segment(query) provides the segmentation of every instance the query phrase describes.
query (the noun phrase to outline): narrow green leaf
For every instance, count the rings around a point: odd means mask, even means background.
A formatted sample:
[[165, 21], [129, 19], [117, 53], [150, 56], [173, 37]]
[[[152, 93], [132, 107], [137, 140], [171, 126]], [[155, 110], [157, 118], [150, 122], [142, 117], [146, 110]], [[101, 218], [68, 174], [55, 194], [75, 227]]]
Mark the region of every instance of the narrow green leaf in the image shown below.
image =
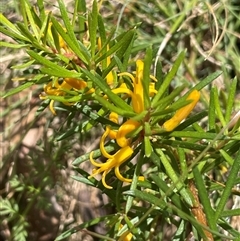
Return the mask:
[[51, 20], [53, 24], [53, 25], [66, 43], [68, 47], [72, 49], [72, 50], [80, 59], [82, 61], [87, 64], [90, 63], [90, 55], [87, 50], [85, 46], [80, 42], [74, 41], [71, 37], [63, 28], [58, 22], [57, 20], [52, 17]]
[[78, 78], [82, 75], [79, 73], [77, 73], [73, 71], [68, 70], [51, 61], [31, 50], [27, 51], [27, 53], [37, 61], [44, 66], [49, 67], [47, 68], [42, 68], [43, 71], [47, 72], [51, 75], [53, 75], [53, 73], [60, 77], [67, 77]]
[[149, 47], [146, 52], [146, 55], [144, 61], [143, 75], [142, 82], [143, 87], [144, 107], [145, 109], [149, 109], [150, 105], [149, 87], [150, 85], [150, 71], [152, 60], [152, 49], [153, 48]]
[[[141, 150], [137, 163], [134, 173], [133, 178], [130, 189], [131, 190], [133, 191], [136, 190], [138, 182], [138, 179], [140, 175], [141, 170], [144, 160], [144, 154], [143, 150]], [[133, 204], [134, 198], [133, 196], [128, 196], [126, 204], [125, 209], [126, 214], [130, 211]]]
[[15, 44], [6, 42], [0, 41], [0, 47], [5, 47], [17, 49], [22, 48], [28, 46], [28, 44]]
[[91, 120], [97, 121], [97, 123], [102, 123], [104, 125], [109, 125], [113, 127], [119, 127], [119, 124], [113, 122], [109, 120], [110, 119], [104, 117], [103, 115], [105, 115], [107, 111], [105, 111], [101, 108], [97, 113], [90, 106], [85, 103], [78, 103], [76, 106], [77, 110], [84, 114], [84, 115], [89, 117]]
[[134, 33], [132, 38], [127, 47], [128, 48], [123, 48], [118, 51], [116, 57], [117, 57], [122, 60], [122, 68], [119, 68], [120, 72], [124, 72], [128, 70], [130, 59], [132, 55], [132, 50], [135, 38], [134, 39], [135, 34], [136, 33]]
[[190, 192], [184, 187], [184, 183], [176, 173], [172, 167], [168, 159], [164, 153], [160, 148], [155, 148], [156, 153], [158, 154], [162, 164], [163, 164], [165, 168], [168, 175], [178, 190], [182, 197], [189, 206], [193, 206], [194, 203], [193, 198]]
[[[182, 137], [195, 138], [199, 140], [203, 139], [207, 139], [211, 140], [215, 139], [217, 135], [216, 133], [212, 133], [191, 131], [174, 131], [170, 133], [169, 136], [174, 137]], [[220, 139], [224, 139], [224, 135], [223, 137]]]
[[165, 181], [161, 179], [158, 175], [154, 174], [151, 174], [150, 177], [163, 193], [164, 194], [165, 194], [177, 208], [181, 209], [186, 213], [190, 215], [189, 209], [186, 206], [183, 202], [183, 201], [178, 194], [173, 191], [174, 189], [174, 187], [172, 191]]
[[95, 0], [93, 2], [92, 8], [92, 12], [88, 14], [88, 20], [89, 34], [91, 46], [91, 53], [92, 59], [94, 58], [96, 50], [97, 35], [98, 17], [98, 10], [97, 1]]
[[235, 77], [232, 82], [230, 86], [230, 88], [228, 92], [228, 97], [226, 107], [225, 119], [226, 123], [229, 123], [231, 119], [231, 115], [233, 110], [234, 100], [235, 102], [235, 96], [237, 85], [237, 78]]
[[116, 51], [121, 50], [122, 55], [128, 47], [135, 34], [135, 30], [133, 29], [134, 30], [130, 30], [124, 34], [124, 36], [115, 44], [111, 47], [109, 49], [106, 53], [102, 55], [97, 59], [96, 58], [96, 63], [97, 63], [106, 58], [106, 57], [111, 55], [115, 53]]
[[10, 32], [12, 32], [17, 35], [22, 36], [23, 40], [24, 38], [14, 24], [12, 24], [1, 12], [0, 14], [0, 20], [1, 24], [2, 24], [7, 27], [8, 30], [9, 28]]
[[10, 37], [18, 42], [30, 42], [25, 36], [18, 34], [17, 35], [14, 31], [13, 33], [12, 31], [5, 28], [1, 26], [0, 27], [0, 32]]
[[11, 69], [21, 69], [26, 68], [32, 65], [35, 61], [36, 60], [32, 60], [30, 61], [29, 61], [23, 64], [19, 65], [12, 66]]
[[[73, 234], [85, 228], [88, 228], [94, 225], [99, 224], [99, 223], [104, 221], [106, 222], [111, 219], [115, 215], [106, 215], [108, 216], [104, 216], [92, 219], [88, 221], [74, 227], [64, 232], [55, 239], [55, 241], [59, 241], [65, 239], [69, 237]], [[110, 239], [104, 239], [107, 240], [113, 241], [115, 240], [108, 238]]]
[[229, 210], [225, 210], [221, 213], [221, 217], [225, 217], [223, 218], [227, 217], [240, 216], [240, 208], [236, 208], [236, 209]]
[[75, 2], [75, 6], [74, 10], [78, 10], [77, 11], [76, 13], [78, 17], [79, 31], [79, 40], [82, 41], [83, 41], [84, 34], [86, 30], [86, 25], [85, 27], [86, 19], [84, 16], [84, 15], [86, 12], [86, 1], [84, 0], [76, 0]]
[[179, 147], [177, 147], [177, 150], [179, 158], [180, 165], [181, 169], [181, 173], [188, 173], [188, 167], [186, 158], [184, 149]]
[[58, 67], [58, 69], [47, 68], [43, 67], [40, 69], [42, 73], [47, 74], [50, 76], [53, 76], [65, 78], [80, 78], [82, 74], [75, 72], [62, 68], [61, 71]]
[[53, 100], [60, 102], [64, 102], [62, 103], [67, 102], [74, 103], [79, 101], [81, 100], [81, 96], [80, 95], [74, 96], [69, 96], [71, 97], [67, 96], [62, 96], [48, 95], [47, 98]]
[[171, 82], [178, 70], [185, 56], [185, 51], [182, 51], [178, 56], [171, 69], [164, 79], [164, 80], [162, 84], [158, 90], [157, 94], [155, 96], [152, 101], [152, 107], [155, 108], [157, 107], [157, 103], [161, 98], [162, 96], [165, 92], [169, 86]]
[[162, 65], [161, 61], [158, 60], [157, 62], [156, 71], [156, 76], [155, 76], [158, 81], [155, 86], [156, 89], [159, 89], [163, 82], [164, 78], [163, 79]]
[[118, 114], [119, 115], [126, 117], [134, 117], [135, 115], [135, 113], [131, 111], [131, 112], [125, 110], [120, 107], [120, 108], [115, 106], [108, 101], [104, 98], [96, 94], [92, 94], [93, 98], [97, 100], [103, 107], [109, 110]]
[[31, 86], [35, 84], [35, 82], [33, 81], [29, 81], [25, 83], [20, 85], [20, 86], [14, 88], [8, 91], [7, 92], [3, 97], [4, 98], [5, 98], [20, 92], [25, 89], [30, 87]]
[[[191, 150], [202, 151], [206, 148], [207, 145], [192, 143], [186, 141], [182, 142], [184, 141], [171, 140], [167, 140], [161, 139], [161, 144], [165, 144], [168, 145], [172, 147], [179, 147]], [[215, 151], [215, 149], [214, 148], [210, 148], [209, 151]]]
[[[116, 106], [120, 108], [125, 112], [131, 115], [132, 117], [134, 114], [134, 113], [131, 107], [123, 100], [117, 95], [113, 93], [109, 87], [105, 82], [105, 80], [100, 77], [96, 72], [95, 75], [91, 72], [85, 69], [81, 69], [83, 73], [87, 75], [89, 79], [101, 89], [107, 96]], [[101, 101], [106, 103], [108, 101]], [[97, 97], [99, 96], [95, 95], [96, 98], [99, 98]]]
[[77, 176], [73, 175], [70, 177], [77, 181], [81, 183], [85, 184], [89, 186], [93, 186], [94, 187], [95, 186], [94, 183], [87, 178], [82, 176]]
[[37, 0], [37, 4], [40, 14], [40, 18], [42, 22], [45, 18], [46, 16], [46, 14], [44, 6], [43, 0]]
[[36, 26], [37, 26], [34, 20], [32, 13], [33, 9], [30, 5], [29, 2], [25, 1], [24, 2], [24, 6], [28, 19], [28, 21], [30, 25], [33, 32], [33, 34], [38, 40], [40, 39], [39, 34], [39, 32]]
[[209, 104], [208, 117], [209, 130], [215, 130], [215, 124], [216, 120], [215, 115], [215, 109], [214, 94], [214, 89], [212, 88], [210, 92], [210, 100]]
[[150, 157], [152, 152], [152, 148], [150, 138], [149, 140], [149, 136], [144, 136], [144, 147], [145, 155], [146, 157]]
[[45, 47], [41, 45], [33, 35], [26, 27], [25, 25], [19, 22], [18, 21], [17, 25], [21, 31], [21, 33], [25, 35], [27, 39], [27, 42], [31, 42], [32, 45], [37, 48], [46, 52], [49, 52], [49, 50], [45, 48]]
[[240, 167], [240, 150], [239, 150], [236, 156], [234, 161], [227, 179], [225, 187], [223, 192], [220, 198], [220, 200], [216, 208], [215, 215], [214, 214], [215, 222], [217, 222], [217, 221], [221, 215], [222, 211], [223, 211], [226, 204], [229, 199], [230, 194], [231, 196], [232, 188], [235, 183], [235, 179], [236, 179], [239, 173]]
[[220, 151], [221, 154], [228, 163], [231, 167], [232, 166], [234, 162], [233, 158], [224, 150], [222, 148]]
[[194, 89], [198, 90], [199, 91], [209, 84], [220, 75], [222, 74], [222, 71], [217, 71], [209, 75], [205, 78], [204, 79], [199, 81], [199, 83], [192, 88], [191, 87], [190, 91]]
[[66, 7], [65, 2], [64, 4], [63, 0], [58, 0], [59, 8], [61, 12], [61, 16], [64, 22], [65, 28], [66, 26], [67, 33], [72, 40], [75, 45], [78, 46], [78, 42], [75, 35], [74, 30], [74, 28], [71, 23], [69, 19], [68, 13]]
[[[124, 194], [131, 195], [133, 195], [141, 199], [142, 200], [147, 201], [147, 202], [159, 207], [162, 209], [166, 210], [167, 205], [163, 198], [161, 199], [152, 194], [148, 192], [140, 191], [136, 189], [135, 190], [131, 190], [124, 192]], [[172, 213], [172, 210], [168, 208], [167, 210], [171, 213]]]
[[218, 118], [219, 118], [220, 122], [221, 122], [222, 126], [226, 126], [226, 122], [223, 115], [222, 108], [221, 109], [218, 93], [218, 91], [216, 87], [213, 87], [213, 88], [214, 104], [216, 113]]

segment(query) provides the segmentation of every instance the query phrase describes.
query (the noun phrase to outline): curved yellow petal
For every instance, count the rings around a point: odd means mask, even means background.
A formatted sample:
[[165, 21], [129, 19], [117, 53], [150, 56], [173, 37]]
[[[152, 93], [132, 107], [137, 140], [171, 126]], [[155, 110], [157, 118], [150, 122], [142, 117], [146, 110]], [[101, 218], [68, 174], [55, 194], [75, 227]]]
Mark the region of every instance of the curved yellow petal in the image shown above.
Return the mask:
[[109, 120], [111, 120], [113, 122], [118, 124], [119, 123], [118, 120], [118, 114], [114, 112], [111, 112], [109, 115]]
[[84, 81], [79, 79], [73, 78], [65, 78], [64, 80], [67, 84], [73, 88], [78, 89], [76, 90], [80, 90], [83, 89], [87, 87], [87, 83]]
[[115, 167], [115, 174], [117, 178], [123, 182], [131, 182], [132, 180], [133, 179], [124, 178], [121, 174], [119, 170], [119, 166]]
[[49, 104], [49, 108], [54, 115], [57, 115], [55, 110], [54, 107], [54, 100], [51, 100]]
[[195, 106], [199, 100], [200, 98], [200, 92], [196, 90], [193, 90], [186, 99], [187, 100], [192, 100], [192, 102], [176, 111], [175, 115], [170, 119], [163, 124], [163, 128], [167, 131], [171, 131], [177, 127], [181, 122], [183, 120], [188, 116]]
[[143, 78], [143, 74], [144, 64], [142, 60], [137, 60], [136, 63], [136, 76], [135, 80], [136, 84], [137, 84], [141, 83]]
[[131, 79], [134, 84], [135, 80], [135, 79], [133, 75], [127, 72], [121, 72], [123, 73], [119, 73], [118, 76], [127, 76]]
[[100, 163], [96, 162], [93, 158], [93, 152], [91, 152], [89, 156], [90, 161], [92, 164], [93, 165], [97, 167], [101, 167], [106, 163]]
[[130, 142], [129, 138], [126, 138], [126, 135], [140, 126], [140, 123], [134, 120], [130, 119], [128, 120], [122, 124], [118, 131], [116, 139], [117, 140], [117, 144], [121, 147], [123, 147], [128, 146]]
[[105, 188], [106, 187], [108, 189], [112, 189], [112, 186], [110, 186], [107, 184], [105, 179], [108, 172], [106, 171], [104, 171], [102, 177], [102, 182]]
[[119, 88], [114, 89], [111, 91], [115, 94], [126, 94], [130, 96], [134, 95], [133, 94], [133, 93], [130, 89], [126, 88], [119, 87]]
[[104, 157], [109, 158], [113, 158], [113, 155], [111, 155], [106, 151], [104, 146], [106, 137], [109, 135], [110, 129], [108, 128], [106, 128], [106, 130], [102, 136], [100, 140], [100, 149]]
[[110, 139], [116, 139], [117, 137], [117, 131], [111, 130], [111, 128], [108, 135]]

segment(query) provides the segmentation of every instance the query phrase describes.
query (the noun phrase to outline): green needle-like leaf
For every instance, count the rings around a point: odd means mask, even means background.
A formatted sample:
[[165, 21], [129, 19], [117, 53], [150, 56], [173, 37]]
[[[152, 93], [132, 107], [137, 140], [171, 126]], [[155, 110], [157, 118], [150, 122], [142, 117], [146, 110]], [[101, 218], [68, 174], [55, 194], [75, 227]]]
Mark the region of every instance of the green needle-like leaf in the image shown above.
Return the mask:
[[210, 92], [210, 100], [209, 105], [208, 116], [209, 130], [215, 130], [216, 120], [215, 115], [216, 117], [215, 110], [214, 94], [214, 89], [212, 88]]
[[216, 208], [215, 215], [214, 214], [215, 222], [217, 222], [217, 221], [221, 215], [222, 211], [223, 211], [226, 204], [232, 191], [232, 187], [234, 186], [235, 182], [236, 179], [239, 173], [240, 167], [240, 150], [239, 150], [236, 156], [234, 161], [227, 179], [225, 187], [223, 192], [220, 198], [220, 200]]
[[150, 85], [150, 71], [152, 60], [152, 48], [148, 48], [146, 52], [146, 55], [144, 61], [143, 77], [142, 82], [143, 87], [144, 107], [145, 109], [149, 109], [150, 105], [149, 87]]
[[234, 78], [230, 86], [229, 92], [228, 93], [228, 97], [226, 107], [225, 119], [226, 123], [229, 123], [231, 119], [231, 116], [233, 109], [235, 99], [235, 95], [237, 86], [237, 78]]
[[178, 70], [185, 56], [185, 51], [182, 51], [177, 58], [173, 65], [171, 69], [164, 79], [162, 84], [158, 90], [157, 94], [155, 96], [152, 101], [152, 107], [155, 108], [157, 107], [157, 104], [158, 102], [161, 98], [169, 86], [171, 82]]
[[163, 164], [169, 177], [170, 177], [176, 187], [181, 195], [188, 205], [193, 206], [193, 198], [189, 191], [186, 189], [185, 188], [183, 183], [179, 176], [176, 173], [172, 167], [169, 161], [164, 153], [161, 149], [157, 148], [155, 150], [157, 154], [158, 154], [162, 164]]
[[98, 10], [97, 1], [95, 0], [93, 2], [92, 8], [92, 12], [90, 14], [89, 12], [88, 19], [89, 32], [91, 47], [91, 53], [92, 59], [94, 58], [96, 49], [97, 35], [98, 14]]

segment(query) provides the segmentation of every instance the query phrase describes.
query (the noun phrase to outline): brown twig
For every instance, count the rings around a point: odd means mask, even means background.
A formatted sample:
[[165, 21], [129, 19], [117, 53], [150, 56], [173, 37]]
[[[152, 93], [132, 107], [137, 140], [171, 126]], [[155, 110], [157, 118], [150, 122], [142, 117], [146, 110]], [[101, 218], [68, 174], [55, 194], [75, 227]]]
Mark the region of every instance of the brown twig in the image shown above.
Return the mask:
[[[206, 217], [201, 204], [199, 200], [198, 193], [195, 185], [193, 181], [194, 180], [190, 180], [189, 182], [189, 186], [190, 190], [192, 193], [195, 200], [195, 207], [194, 205], [191, 209], [191, 211], [200, 224], [205, 225], [203, 226], [208, 226], [207, 222]], [[204, 232], [207, 238], [206, 241], [214, 241], [214, 239], [211, 232], [208, 231], [204, 229]]]

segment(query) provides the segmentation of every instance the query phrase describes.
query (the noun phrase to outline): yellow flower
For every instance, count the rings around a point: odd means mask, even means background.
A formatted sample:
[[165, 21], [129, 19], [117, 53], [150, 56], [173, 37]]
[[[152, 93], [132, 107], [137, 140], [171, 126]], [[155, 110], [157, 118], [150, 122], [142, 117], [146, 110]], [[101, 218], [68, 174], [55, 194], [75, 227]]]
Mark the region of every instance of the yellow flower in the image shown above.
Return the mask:
[[[134, 75], [127, 72], [120, 73], [119, 76], [128, 76], [132, 81], [133, 87], [133, 91], [132, 91], [125, 86], [127, 85], [122, 86], [118, 89], [116, 89], [112, 92], [117, 93], [125, 93], [131, 96], [133, 109], [136, 113], [141, 113], [144, 109], [145, 111], [144, 104], [144, 91], [142, 82], [144, 81], [143, 78], [143, 73], [144, 65], [143, 61], [137, 59], [136, 64], [136, 71], [134, 72], [135, 76]], [[150, 96], [151, 96], [157, 92], [154, 87], [154, 83], [150, 83], [149, 92]], [[150, 78], [155, 81], [157, 81], [154, 76], [151, 75]]]
[[[128, 179], [123, 177], [120, 173], [119, 169], [120, 165], [129, 159], [133, 153], [133, 150], [131, 146], [131, 139], [126, 137], [129, 133], [139, 127], [141, 123], [134, 120], [129, 119], [121, 125], [118, 130], [112, 130], [108, 125], [100, 140], [100, 148], [102, 155], [108, 159], [105, 163], [98, 163], [92, 158], [93, 152], [90, 153], [90, 162], [99, 169], [93, 169], [93, 174], [89, 178], [97, 174], [103, 173], [102, 176], [102, 183], [106, 188], [111, 189], [112, 187], [106, 184], [105, 178], [107, 174], [114, 168], [116, 177], [123, 182], [131, 182], [133, 179]], [[109, 154], [106, 150], [104, 145], [107, 137], [110, 137], [110, 139], [116, 139], [117, 144], [121, 147], [114, 155]], [[109, 114], [109, 119], [115, 123], [118, 123], [118, 115], [113, 112]], [[139, 177], [139, 180], [144, 180], [144, 177]]]
[[[71, 89], [79, 90], [83, 89], [87, 87], [87, 83], [84, 81], [79, 79], [73, 78], [65, 78], [61, 84], [59, 84], [59, 80], [49, 82], [48, 84], [44, 86], [44, 89], [45, 95], [42, 95], [41, 93], [40, 98], [43, 99], [47, 99], [47, 96], [64, 96], [68, 90], [73, 90]], [[56, 112], [54, 108], [54, 100], [51, 100], [49, 106], [50, 109], [53, 114], [56, 115]], [[70, 102], [64, 102], [65, 105], [71, 105], [74, 103]], [[94, 91], [91, 88], [90, 92]]]
[[[91, 177], [97, 174], [102, 173], [102, 181], [103, 185], [107, 188], [113, 188], [106, 184], [105, 178], [107, 174], [110, 170], [114, 168], [115, 174], [120, 181], [126, 182], [130, 182], [133, 180], [122, 177], [119, 171], [119, 166], [130, 158], [133, 153], [132, 143], [132, 139], [127, 136], [143, 124], [139, 121], [136, 121], [132, 119], [129, 119], [122, 123], [118, 130], [114, 130], [109, 126], [107, 126], [105, 131], [102, 136], [100, 142], [100, 148], [102, 155], [108, 159], [105, 163], [98, 163], [92, 158], [93, 152], [90, 155], [90, 160], [92, 164], [99, 168], [93, 170], [93, 174], [89, 177]], [[127, 72], [124, 72], [118, 75], [121, 76], [127, 76], [131, 79], [132, 83], [132, 88], [129, 88], [124, 82], [117, 88], [112, 90], [113, 93], [118, 94], [126, 94], [125, 98], [131, 98], [131, 102], [133, 109], [136, 113], [141, 113], [144, 109], [144, 100], [143, 77], [144, 63], [140, 60], [136, 60], [136, 71], [131, 74]], [[107, 137], [113, 140], [117, 143], [120, 148], [114, 155], [109, 154], [104, 147], [105, 141]], [[109, 119], [113, 122], [119, 124], [119, 116], [113, 112], [109, 114]], [[153, 96], [156, 92], [154, 83], [150, 83], [149, 91], [149, 95]], [[156, 81], [155, 77], [150, 76], [151, 79]], [[139, 180], [144, 180], [144, 177], [139, 177]]]
[[112, 189], [112, 187], [108, 185], [107, 184], [105, 180], [106, 175], [114, 168], [115, 174], [119, 180], [120, 180], [123, 182], [131, 182], [131, 179], [124, 178], [120, 173], [119, 168], [121, 164], [122, 164], [130, 158], [133, 153], [133, 149], [129, 146], [125, 146], [127, 147], [122, 148], [113, 155], [108, 154], [109, 159], [104, 163], [98, 163], [92, 158], [93, 152], [90, 153], [90, 160], [93, 165], [100, 168], [93, 170], [93, 173], [89, 178], [96, 175], [100, 173], [104, 173], [102, 175], [102, 182], [105, 187], [109, 189]]
[[131, 144], [131, 140], [126, 138], [127, 134], [128, 134], [132, 131], [136, 129], [141, 125], [140, 122], [134, 121], [136, 120], [129, 119], [124, 123], [122, 124], [117, 133], [116, 138], [117, 143], [120, 147], [124, 147]]
[[163, 126], [164, 129], [169, 132], [176, 128], [181, 122], [183, 120], [188, 116], [195, 106], [199, 100], [200, 98], [200, 92], [196, 90], [193, 90], [186, 99], [187, 100], [192, 100], [192, 102], [176, 111], [176, 112], [173, 117], [164, 123]]
[[[123, 233], [120, 238], [121, 241], [131, 241], [133, 236], [131, 232], [129, 232], [126, 236], [126, 233], [127, 231]], [[120, 230], [123, 226], [124, 225], [120, 224], [119, 228]]]
[[[114, 78], [113, 71], [111, 71], [107, 74], [106, 79], [106, 81], [109, 86], [113, 84], [114, 82]], [[111, 59], [109, 55], [106, 59], [106, 66], [108, 67], [111, 62]], [[101, 50], [102, 46], [101, 38], [98, 38], [98, 49]], [[109, 45], [107, 45], [107, 52], [109, 49]], [[103, 60], [102, 63], [103, 65]]]

